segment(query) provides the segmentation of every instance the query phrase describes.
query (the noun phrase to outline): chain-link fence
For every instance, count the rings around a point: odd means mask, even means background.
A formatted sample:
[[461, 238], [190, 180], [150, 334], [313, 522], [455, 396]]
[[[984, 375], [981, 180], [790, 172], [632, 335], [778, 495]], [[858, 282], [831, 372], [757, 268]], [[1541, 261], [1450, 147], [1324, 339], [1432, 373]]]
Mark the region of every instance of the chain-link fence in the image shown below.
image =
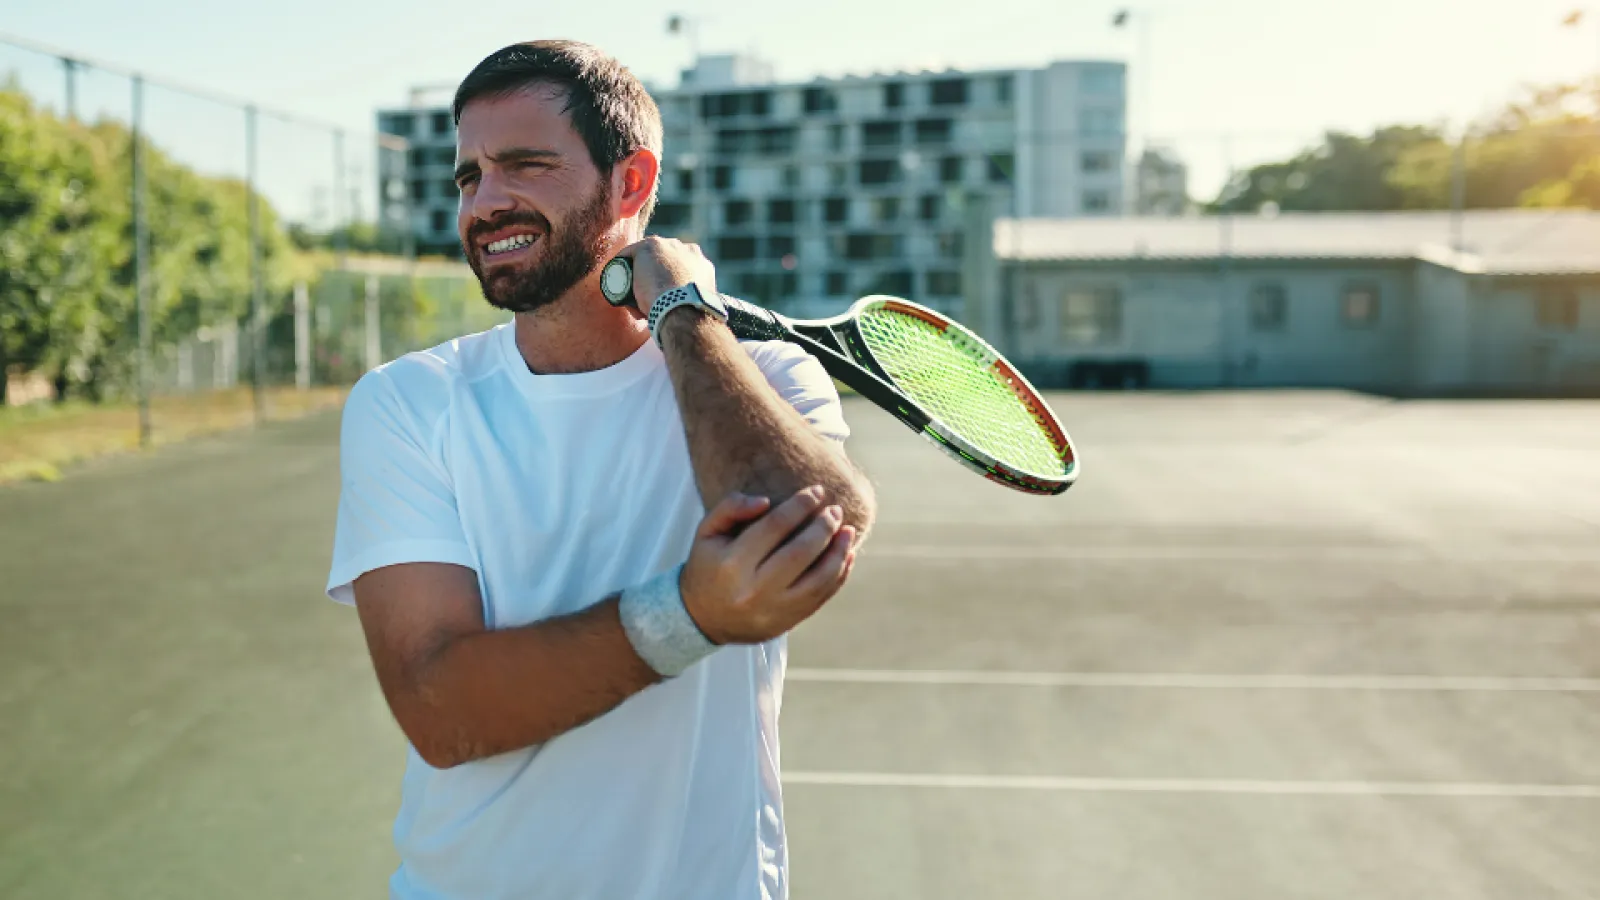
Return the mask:
[[[66, 413], [128, 410], [138, 444], [334, 405], [362, 371], [398, 355], [502, 320], [483, 300], [471, 272], [461, 263], [407, 257], [411, 222], [405, 186], [408, 144], [400, 137], [347, 130], [179, 85], [168, 84], [57, 50], [8, 39], [0, 43], [0, 394], [12, 406], [38, 400]], [[388, 219], [378, 219], [379, 190], [389, 193]]]

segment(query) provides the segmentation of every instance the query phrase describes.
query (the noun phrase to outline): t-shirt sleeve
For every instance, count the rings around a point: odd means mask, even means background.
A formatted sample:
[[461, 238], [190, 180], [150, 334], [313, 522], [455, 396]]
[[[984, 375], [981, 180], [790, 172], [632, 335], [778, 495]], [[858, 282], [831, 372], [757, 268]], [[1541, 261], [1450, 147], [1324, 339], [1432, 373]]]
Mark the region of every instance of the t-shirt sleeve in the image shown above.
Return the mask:
[[344, 406], [340, 443], [341, 482], [332, 562], [326, 593], [339, 603], [354, 604], [353, 582], [364, 573], [390, 565], [412, 562], [439, 562], [477, 568], [461, 524], [452, 481], [444, 466], [428, 451], [436, 421], [420, 421], [414, 411], [404, 404], [390, 376], [381, 369], [369, 372], [354, 386]]
[[850, 430], [844, 418], [839, 395], [832, 379], [816, 359], [796, 345], [781, 341], [753, 342], [746, 345], [751, 356], [778, 394], [795, 409], [823, 435], [842, 443], [850, 436]]

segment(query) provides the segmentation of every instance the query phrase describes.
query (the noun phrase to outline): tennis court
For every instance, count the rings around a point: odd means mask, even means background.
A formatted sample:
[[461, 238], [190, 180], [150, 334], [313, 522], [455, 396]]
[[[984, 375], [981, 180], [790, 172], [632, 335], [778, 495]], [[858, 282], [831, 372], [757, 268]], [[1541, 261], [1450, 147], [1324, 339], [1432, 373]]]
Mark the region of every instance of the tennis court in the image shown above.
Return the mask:
[[[852, 404], [853, 450], [880, 486], [881, 524], [848, 589], [794, 636], [782, 724], [795, 898], [870, 898], [1539, 898], [1600, 896], [1600, 480], [1600, 402], [1398, 402], [1347, 393], [1054, 395], [1086, 458], [1082, 481], [1061, 499], [1025, 498], [976, 479], [867, 405]], [[22, 898], [380, 897], [393, 860], [388, 838], [402, 760], [399, 738], [376, 691], [353, 615], [320, 598], [336, 496], [336, 418], [325, 416], [95, 466], [59, 484], [0, 489], [0, 896]]]

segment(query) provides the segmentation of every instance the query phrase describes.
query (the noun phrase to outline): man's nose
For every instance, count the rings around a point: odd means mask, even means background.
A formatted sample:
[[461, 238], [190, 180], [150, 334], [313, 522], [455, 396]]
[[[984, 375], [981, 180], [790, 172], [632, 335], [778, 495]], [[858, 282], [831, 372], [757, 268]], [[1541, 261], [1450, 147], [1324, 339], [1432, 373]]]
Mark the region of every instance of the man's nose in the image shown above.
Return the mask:
[[480, 178], [477, 188], [471, 199], [471, 212], [474, 218], [485, 221], [493, 219], [497, 215], [514, 209], [515, 202], [502, 181], [495, 173], [484, 173]]

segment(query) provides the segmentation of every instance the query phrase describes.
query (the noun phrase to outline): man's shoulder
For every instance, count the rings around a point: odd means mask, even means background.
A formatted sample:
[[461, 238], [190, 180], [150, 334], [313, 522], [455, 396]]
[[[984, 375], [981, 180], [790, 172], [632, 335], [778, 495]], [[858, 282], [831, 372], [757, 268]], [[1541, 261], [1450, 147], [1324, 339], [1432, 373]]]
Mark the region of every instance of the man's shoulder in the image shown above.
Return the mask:
[[455, 338], [424, 350], [409, 352], [366, 373], [353, 388], [346, 408], [348, 412], [352, 406], [375, 406], [404, 411], [406, 419], [423, 424], [433, 423], [448, 410], [453, 395], [462, 384], [477, 381], [498, 371], [501, 361], [498, 345], [504, 325], [486, 331]]

